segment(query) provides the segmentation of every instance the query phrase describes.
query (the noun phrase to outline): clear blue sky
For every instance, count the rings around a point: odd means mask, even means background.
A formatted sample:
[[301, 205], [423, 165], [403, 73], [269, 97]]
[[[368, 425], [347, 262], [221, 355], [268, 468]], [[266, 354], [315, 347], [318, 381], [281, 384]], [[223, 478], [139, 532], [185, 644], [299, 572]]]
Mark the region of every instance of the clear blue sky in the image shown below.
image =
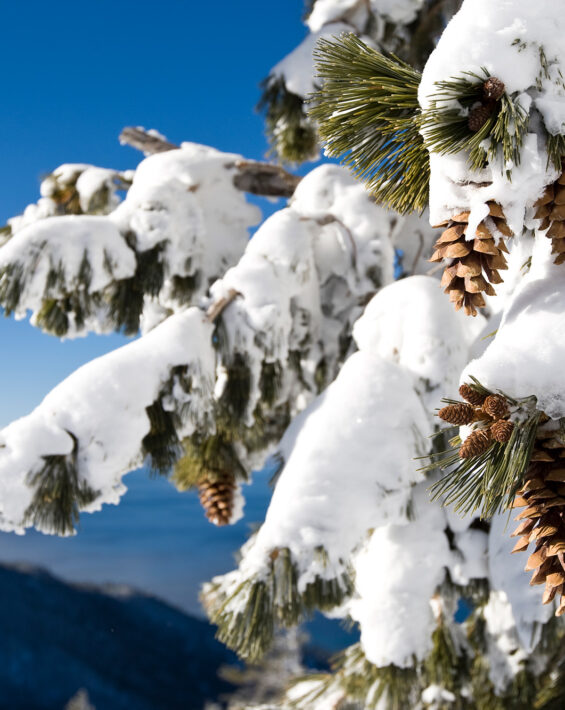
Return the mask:
[[[259, 96], [258, 83], [275, 63], [296, 46], [307, 32], [301, 21], [304, 0], [262, 0], [199, 2], [187, 0], [163, 0], [156, 2], [125, 0], [86, 2], [64, 0], [54, 3], [31, 0], [24, 2], [0, 2], [3, 31], [0, 45], [3, 109], [0, 121], [0, 154], [2, 158], [0, 224], [38, 198], [39, 179], [62, 162], [84, 162], [121, 169], [135, 167], [141, 156], [130, 148], [120, 146], [116, 138], [124, 125], [138, 125], [159, 129], [172, 141], [192, 140], [260, 160], [266, 151], [262, 118], [253, 111]], [[30, 411], [55, 384], [82, 363], [121, 344], [121, 336], [93, 337], [62, 343], [35, 330], [26, 323], [0, 318], [0, 426]]]

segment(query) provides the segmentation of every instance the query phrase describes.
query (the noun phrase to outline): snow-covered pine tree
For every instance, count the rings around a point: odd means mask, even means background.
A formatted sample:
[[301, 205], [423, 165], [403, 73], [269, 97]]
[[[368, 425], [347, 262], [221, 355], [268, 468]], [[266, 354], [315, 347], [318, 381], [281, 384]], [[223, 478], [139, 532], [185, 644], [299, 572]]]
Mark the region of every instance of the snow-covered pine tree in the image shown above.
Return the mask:
[[[344, 652], [333, 673], [297, 680], [284, 705], [306, 708], [452, 709], [561, 708], [565, 701], [565, 662], [561, 599], [565, 586], [565, 467], [565, 389], [559, 366], [563, 348], [564, 141], [563, 10], [554, 2], [466, 0], [428, 56], [445, 23], [461, 3], [417, 0], [315, 0], [306, 19], [312, 33], [266, 79], [264, 105], [275, 154], [291, 162], [314, 154], [320, 139], [367, 183], [367, 189], [343, 168], [324, 164], [300, 179], [279, 168], [192, 144], [172, 145], [156, 133], [129, 129], [123, 138], [151, 154], [131, 174], [81, 165], [60, 166], [43, 184], [41, 200], [8, 223], [0, 250], [0, 302], [4, 308], [59, 336], [118, 330], [143, 337], [79, 369], [50, 393], [34, 412], [0, 431], [0, 527], [70, 535], [80, 513], [118, 502], [125, 489], [122, 476], [143, 462], [172, 479], [179, 489], [197, 488], [212, 523], [234, 522], [243, 512], [242, 484], [273, 455], [280, 465], [266, 521], [244, 546], [238, 568], [209, 582], [203, 602], [222, 639], [245, 658], [256, 659], [270, 646], [278, 626], [294, 626], [314, 608], [359, 624], [361, 641]], [[245, 200], [245, 191], [290, 198], [248, 241], [248, 228], [261, 217]], [[521, 509], [516, 549], [507, 529], [509, 505]], [[394, 249], [404, 251], [405, 278], [394, 280]], [[519, 553], [532, 543], [530, 585]], [[441, 293], [438, 268], [446, 262], [441, 281], [456, 309]], [[459, 433], [440, 428], [442, 420], [462, 428]]]

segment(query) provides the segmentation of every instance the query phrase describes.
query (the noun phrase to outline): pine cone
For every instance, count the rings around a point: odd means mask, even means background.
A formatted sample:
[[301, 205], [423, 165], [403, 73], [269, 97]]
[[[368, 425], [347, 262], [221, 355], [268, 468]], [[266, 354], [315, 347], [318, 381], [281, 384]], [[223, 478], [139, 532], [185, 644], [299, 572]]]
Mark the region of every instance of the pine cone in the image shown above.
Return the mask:
[[540, 434], [535, 444], [535, 454], [524, 478], [524, 485], [517, 495], [513, 507], [517, 508], [526, 507], [515, 519], [522, 521], [512, 535], [519, 538], [512, 552], [525, 551], [531, 543], [535, 543], [534, 551], [530, 554], [525, 569], [533, 572], [530, 585], [546, 584], [542, 602], [549, 603], [558, 595], [559, 603], [556, 613], [557, 617], [565, 613], [565, 468], [562, 456], [565, 452], [565, 447], [552, 436]]
[[460, 458], [472, 458], [485, 452], [492, 444], [492, 440], [488, 429], [479, 429], [472, 432], [463, 443], [458, 454]]
[[499, 395], [489, 395], [485, 400], [483, 404], [483, 410], [494, 419], [505, 419], [509, 414], [509, 409], [507, 400], [503, 397]]
[[468, 121], [468, 128], [474, 133], [479, 131], [483, 127], [490, 117], [493, 111], [489, 105], [479, 105], [472, 109], [469, 114]]
[[[441, 283], [457, 310], [463, 307], [467, 315], [475, 316], [478, 309], [487, 305], [482, 294], [495, 295], [495, 291], [492, 285], [503, 282], [498, 271], [507, 268], [504, 252], [508, 252], [502, 236], [512, 236], [500, 205], [490, 201], [489, 206], [489, 216], [478, 225], [474, 239], [468, 241], [466, 234], [470, 212], [462, 212], [439, 226], [447, 227], [435, 244], [435, 251], [430, 260], [432, 262], [439, 262], [446, 258], [451, 260], [444, 272]], [[501, 235], [496, 243], [494, 235]]]
[[514, 424], [510, 421], [501, 420], [493, 423], [490, 428], [491, 435], [494, 440], [500, 443], [506, 443], [510, 440], [512, 433], [514, 429]]
[[213, 479], [206, 477], [198, 485], [200, 502], [209, 521], [219, 526], [225, 525], [229, 523], [233, 511], [234, 493], [236, 485], [231, 474], [224, 474], [224, 475]]
[[460, 396], [472, 405], [481, 406], [484, 401], [486, 397], [471, 386], [465, 383], [460, 386], [459, 391]]
[[553, 185], [547, 186], [543, 194], [534, 205], [535, 209], [534, 218], [541, 220], [538, 229], [541, 231], [546, 231], [546, 236], [552, 240], [552, 253], [556, 254], [554, 261], [555, 264], [560, 264], [565, 262], [565, 169]]
[[499, 101], [505, 93], [505, 84], [501, 80], [496, 77], [491, 76], [484, 82], [483, 87], [483, 93], [486, 99], [489, 100]]
[[471, 423], [475, 417], [475, 409], [469, 404], [465, 404], [461, 403], [459, 404], [455, 404], [444, 407], [438, 412], [438, 416], [445, 421], [454, 425], [461, 426]]

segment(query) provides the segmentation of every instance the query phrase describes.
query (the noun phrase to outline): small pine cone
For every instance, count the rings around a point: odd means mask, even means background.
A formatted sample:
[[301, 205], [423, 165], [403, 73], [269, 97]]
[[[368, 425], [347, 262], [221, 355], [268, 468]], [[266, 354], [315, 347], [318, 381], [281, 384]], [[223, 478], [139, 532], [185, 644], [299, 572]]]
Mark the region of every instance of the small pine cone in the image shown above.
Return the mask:
[[469, 404], [459, 403], [444, 407], [439, 411], [438, 416], [446, 422], [459, 426], [465, 425], [471, 423], [474, 419], [475, 413], [473, 407]]
[[460, 386], [459, 391], [460, 396], [472, 405], [478, 406], [482, 405], [486, 397], [471, 386], [465, 383]]
[[486, 98], [491, 100], [498, 101], [501, 99], [505, 92], [505, 84], [499, 79], [497, 77], [491, 76], [484, 82], [483, 87], [483, 93]]
[[233, 508], [235, 483], [230, 475], [227, 474], [222, 477], [214, 479], [206, 478], [199, 483], [199, 499], [208, 520], [216, 525], [221, 526], [228, 524], [231, 518]]
[[503, 419], [508, 416], [509, 412], [508, 402], [505, 398], [499, 395], [489, 395], [485, 400], [483, 404], [483, 410], [494, 419]]
[[510, 439], [511, 436], [514, 429], [514, 425], [511, 421], [499, 420], [492, 424], [490, 428], [492, 438], [496, 441], [500, 443], [507, 443]]
[[472, 432], [463, 443], [459, 452], [459, 457], [464, 459], [478, 456], [486, 451], [492, 445], [492, 441], [489, 430], [480, 429]]
[[468, 127], [473, 132], [478, 132], [483, 127], [490, 117], [492, 112], [491, 108], [488, 106], [481, 105], [472, 109], [469, 114], [468, 121]]

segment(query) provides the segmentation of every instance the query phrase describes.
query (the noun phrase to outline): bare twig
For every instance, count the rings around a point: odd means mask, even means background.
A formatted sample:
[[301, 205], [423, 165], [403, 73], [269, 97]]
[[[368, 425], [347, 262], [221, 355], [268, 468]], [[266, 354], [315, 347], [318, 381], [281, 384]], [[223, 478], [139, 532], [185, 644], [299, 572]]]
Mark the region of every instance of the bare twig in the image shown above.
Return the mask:
[[209, 322], [213, 323], [236, 298], [242, 294], [234, 289], [230, 289], [227, 296], [221, 298], [213, 303], [206, 312], [206, 318]]
[[[288, 172], [278, 165], [256, 161], [239, 160], [233, 165], [237, 170], [233, 180], [234, 186], [239, 190], [253, 194], [270, 197], [291, 197], [302, 178]], [[148, 154], [164, 152], [178, 149], [180, 147], [140, 127], [125, 127], [120, 134], [120, 142]]]
[[422, 254], [424, 246], [424, 238], [421, 232], [418, 233], [419, 241], [419, 246], [415, 258], [414, 258], [411, 270], [410, 275], [414, 275], [420, 258]]
[[140, 127], [125, 127], [122, 131], [119, 137], [120, 143], [127, 145], [146, 153], [153, 154], [177, 149], [180, 147], [155, 134], [151, 133]]
[[248, 161], [242, 160], [235, 164], [238, 171], [233, 180], [235, 187], [243, 191], [258, 195], [277, 197], [291, 197], [302, 178], [292, 174], [277, 165], [255, 161]]

